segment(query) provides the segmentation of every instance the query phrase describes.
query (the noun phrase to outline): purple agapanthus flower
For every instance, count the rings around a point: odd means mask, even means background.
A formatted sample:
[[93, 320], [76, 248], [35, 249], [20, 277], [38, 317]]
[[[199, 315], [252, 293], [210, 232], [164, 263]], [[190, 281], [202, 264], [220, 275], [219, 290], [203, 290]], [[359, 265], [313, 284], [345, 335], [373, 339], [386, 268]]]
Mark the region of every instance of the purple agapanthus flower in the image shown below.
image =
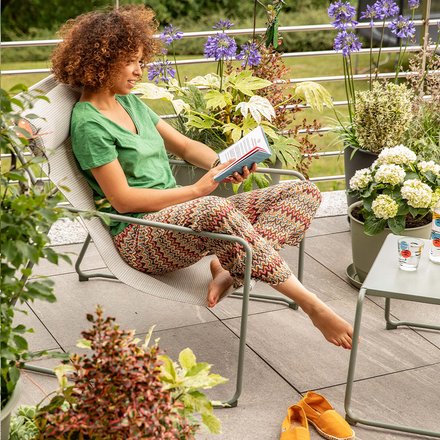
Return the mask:
[[408, 0], [408, 5], [410, 9], [415, 9], [419, 7], [420, 3], [420, 1], [418, 0]]
[[165, 26], [163, 31], [164, 32], [160, 33], [159, 37], [165, 44], [170, 45], [173, 41], [181, 39], [183, 36], [183, 32], [181, 32], [178, 28], [174, 28], [172, 24]]
[[377, 11], [374, 6], [368, 5], [367, 5], [365, 11], [361, 13], [361, 19], [370, 19], [370, 25], [372, 28], [375, 17], [376, 18], [378, 18], [378, 14]]
[[399, 8], [397, 4], [396, 4], [394, 0], [378, 0], [374, 3], [373, 7], [376, 9], [378, 18], [382, 19], [392, 17], [398, 14], [399, 12]]
[[214, 58], [216, 61], [233, 58], [236, 55], [237, 45], [234, 38], [228, 36], [224, 33], [220, 33], [216, 35], [208, 37], [207, 41], [204, 47], [204, 56], [207, 58]]
[[345, 57], [349, 56], [352, 52], [356, 52], [360, 50], [362, 45], [357, 36], [352, 32], [348, 32], [344, 31], [339, 32], [334, 41], [334, 49], [337, 51], [342, 51], [342, 55]]
[[339, 1], [332, 3], [328, 9], [328, 14], [330, 18], [334, 18], [332, 25], [337, 29], [343, 30], [350, 26], [355, 27], [357, 23], [354, 19], [356, 13], [356, 9], [348, 2], [344, 2], [340, 0]]
[[389, 26], [391, 32], [400, 38], [405, 39], [410, 39], [414, 38], [415, 34], [415, 26], [413, 22], [408, 18], [404, 17], [401, 15], [392, 21]]
[[225, 30], [229, 29], [235, 25], [227, 19], [225, 20], [219, 20], [213, 27], [213, 29], [220, 30], [224, 31]]
[[168, 60], [164, 60], [164, 61], [152, 63], [149, 67], [148, 74], [148, 80], [153, 81], [157, 84], [161, 81], [167, 83], [170, 79], [175, 77], [176, 72], [174, 68], [171, 67], [172, 63]]
[[261, 60], [261, 54], [258, 49], [256, 43], [246, 43], [241, 46], [241, 50], [239, 54], [238, 54], [236, 58], [243, 61], [241, 62], [244, 67], [246, 64], [250, 66], [256, 66], [260, 64]]

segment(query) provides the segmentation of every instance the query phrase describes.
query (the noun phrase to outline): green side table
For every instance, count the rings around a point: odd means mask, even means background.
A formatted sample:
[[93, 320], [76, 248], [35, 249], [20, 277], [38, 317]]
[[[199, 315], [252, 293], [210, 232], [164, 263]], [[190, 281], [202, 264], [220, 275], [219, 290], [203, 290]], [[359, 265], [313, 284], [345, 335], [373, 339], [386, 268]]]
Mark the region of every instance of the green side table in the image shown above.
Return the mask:
[[[384, 297], [386, 301], [385, 309], [386, 329], [394, 329], [401, 325], [430, 329], [440, 330], [440, 326], [402, 321], [391, 321], [390, 316], [391, 299], [395, 299], [440, 305], [440, 266], [429, 261], [428, 254], [429, 240], [423, 240], [425, 245], [417, 271], [407, 272], [399, 269], [397, 245], [398, 236], [390, 234], [386, 239], [380, 251], [359, 292], [354, 325], [353, 340], [353, 346], [351, 351], [345, 397], [345, 409], [347, 421], [352, 424], [358, 423], [383, 428], [440, 438], [440, 432], [433, 432], [408, 426], [394, 425], [378, 421], [360, 418], [353, 414], [351, 407], [352, 392], [358, 347], [363, 306], [366, 295]], [[439, 310], [439, 322], [440, 320], [440, 308]]]

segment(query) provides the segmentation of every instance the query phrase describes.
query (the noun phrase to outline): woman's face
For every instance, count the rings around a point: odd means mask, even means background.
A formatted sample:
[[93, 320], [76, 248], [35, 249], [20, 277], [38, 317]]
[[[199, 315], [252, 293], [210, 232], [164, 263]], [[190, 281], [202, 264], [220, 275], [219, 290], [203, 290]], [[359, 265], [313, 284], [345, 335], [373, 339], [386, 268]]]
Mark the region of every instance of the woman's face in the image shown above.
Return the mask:
[[115, 74], [115, 78], [111, 87], [111, 91], [116, 94], [125, 95], [131, 92], [131, 91], [139, 80], [141, 80], [143, 71], [142, 55], [142, 51], [143, 50], [139, 49], [136, 55], [133, 56], [126, 64], [121, 66]]

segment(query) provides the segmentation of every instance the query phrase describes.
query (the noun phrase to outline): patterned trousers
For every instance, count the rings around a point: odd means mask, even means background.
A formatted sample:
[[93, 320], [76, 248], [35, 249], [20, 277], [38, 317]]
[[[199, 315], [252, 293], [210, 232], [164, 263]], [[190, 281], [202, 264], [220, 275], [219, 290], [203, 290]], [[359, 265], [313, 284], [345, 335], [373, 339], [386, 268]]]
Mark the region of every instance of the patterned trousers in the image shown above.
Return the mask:
[[[306, 181], [282, 182], [267, 188], [239, 194], [227, 198], [208, 196], [192, 200], [145, 215], [143, 219], [188, 227], [196, 231], [205, 231], [235, 235], [243, 238], [250, 244], [253, 250], [252, 278], [274, 285], [284, 282], [292, 273], [287, 264], [276, 251], [285, 245], [297, 245], [302, 239], [319, 206], [321, 198], [319, 191], [314, 184]], [[215, 254], [223, 267], [234, 277], [236, 286], [241, 285], [244, 274], [244, 250], [239, 244], [226, 241], [194, 236], [173, 231], [132, 224], [114, 237], [115, 244], [124, 260], [131, 266], [140, 271], [152, 274], [161, 274], [173, 271], [193, 264], [208, 254]]]

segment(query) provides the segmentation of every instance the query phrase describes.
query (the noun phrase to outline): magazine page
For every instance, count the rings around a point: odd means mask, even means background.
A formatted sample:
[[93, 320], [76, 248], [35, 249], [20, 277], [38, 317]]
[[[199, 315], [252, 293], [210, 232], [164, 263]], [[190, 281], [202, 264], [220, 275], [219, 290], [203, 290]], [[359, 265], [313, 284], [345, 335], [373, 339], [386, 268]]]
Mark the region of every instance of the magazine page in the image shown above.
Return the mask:
[[259, 126], [253, 130], [238, 141], [223, 151], [219, 153], [219, 158], [221, 163], [226, 162], [231, 159], [238, 159], [245, 155], [256, 147], [266, 150], [268, 152], [270, 152], [266, 138], [263, 129]]

